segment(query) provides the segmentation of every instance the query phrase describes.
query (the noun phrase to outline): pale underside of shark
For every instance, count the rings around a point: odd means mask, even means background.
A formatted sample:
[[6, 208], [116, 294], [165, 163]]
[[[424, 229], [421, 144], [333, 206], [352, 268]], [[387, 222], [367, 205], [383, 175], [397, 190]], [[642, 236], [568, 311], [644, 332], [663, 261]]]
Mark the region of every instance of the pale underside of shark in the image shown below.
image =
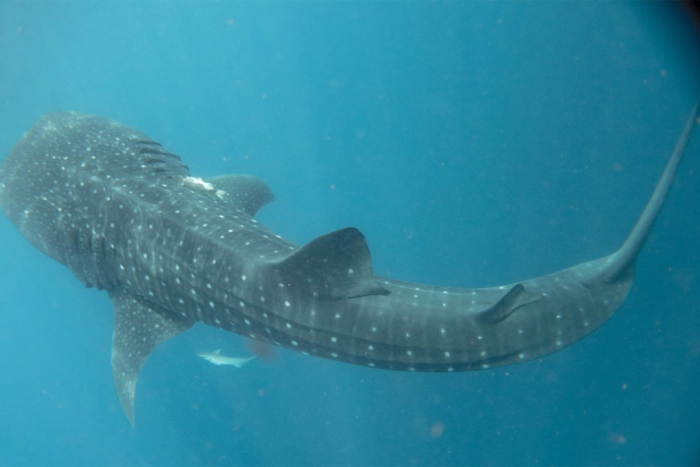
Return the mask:
[[635, 260], [656, 218], [696, 121], [696, 104], [649, 203], [621, 248], [611, 255], [541, 277], [495, 287], [473, 289], [441, 288], [374, 277], [369, 250], [362, 233], [351, 227], [324, 235], [299, 248], [252, 219], [259, 208], [274, 199], [267, 185], [252, 176], [228, 175], [203, 180], [192, 176], [180, 158], [134, 128], [107, 119], [71, 112], [44, 115], [18, 142], [0, 166], [0, 204], [17, 229], [41, 251], [68, 267], [87, 286], [107, 290], [114, 307], [112, 365], [115, 384], [125, 414], [133, 425], [136, 381], [143, 363], [156, 346], [199, 322], [304, 353], [373, 368], [412, 371], [452, 372], [484, 369], [532, 360], [568, 346], [595, 330], [619, 308], [631, 285]]

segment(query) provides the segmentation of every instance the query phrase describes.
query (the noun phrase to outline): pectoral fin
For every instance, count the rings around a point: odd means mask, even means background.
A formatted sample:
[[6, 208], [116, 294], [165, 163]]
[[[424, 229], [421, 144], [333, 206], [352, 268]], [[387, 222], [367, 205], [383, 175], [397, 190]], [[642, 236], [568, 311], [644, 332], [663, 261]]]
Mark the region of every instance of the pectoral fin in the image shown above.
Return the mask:
[[114, 327], [112, 349], [112, 369], [114, 381], [123, 410], [132, 425], [134, 424], [134, 401], [136, 384], [142, 365], [155, 347], [168, 339], [177, 335], [193, 326], [194, 320], [174, 316], [156, 305], [141, 298], [119, 291], [110, 294], [114, 310]]
[[214, 187], [214, 195], [220, 199], [244, 211], [253, 218], [260, 208], [274, 200], [274, 196], [270, 188], [262, 180], [249, 175], [234, 174], [230, 175], [222, 175], [203, 179]]

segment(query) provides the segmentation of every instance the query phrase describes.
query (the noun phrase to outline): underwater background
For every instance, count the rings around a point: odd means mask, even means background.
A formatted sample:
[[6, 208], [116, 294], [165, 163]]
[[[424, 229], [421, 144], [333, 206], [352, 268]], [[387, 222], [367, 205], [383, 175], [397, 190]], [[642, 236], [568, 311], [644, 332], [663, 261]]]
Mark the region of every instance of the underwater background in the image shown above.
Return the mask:
[[[700, 91], [700, 45], [697, 31], [678, 4], [647, 2], [208, 1], [42, 2], [0, 0], [0, 158], [42, 114], [64, 109], [96, 114], [133, 125], [184, 159], [195, 176], [248, 172], [265, 180], [278, 197], [257, 218], [278, 233], [300, 244], [333, 230], [354, 225], [366, 235], [377, 275], [436, 285], [470, 287], [503, 284], [544, 274], [609, 254], [621, 244], [646, 203]], [[118, 404], [110, 368], [112, 317], [108, 294], [86, 289], [65, 268], [39, 253], [0, 215], [0, 465], [287, 465], [698, 465], [700, 459], [700, 129], [696, 128], [658, 221], [639, 258], [636, 280], [624, 305], [601, 329], [569, 348], [523, 365], [459, 374], [412, 374], [362, 368], [277, 349], [273, 358], [255, 361], [243, 369], [213, 366], [195, 354], [220, 348], [228, 355], [249, 355], [243, 338], [200, 325], [157, 348], [143, 367], [136, 396], [136, 425], [132, 429]]]

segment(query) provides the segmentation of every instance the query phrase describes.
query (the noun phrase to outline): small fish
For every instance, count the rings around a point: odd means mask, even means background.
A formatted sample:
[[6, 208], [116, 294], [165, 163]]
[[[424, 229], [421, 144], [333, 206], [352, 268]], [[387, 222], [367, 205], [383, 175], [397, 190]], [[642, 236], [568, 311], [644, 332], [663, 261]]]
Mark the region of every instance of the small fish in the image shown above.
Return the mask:
[[215, 365], [232, 365], [238, 368], [241, 368], [252, 360], [257, 358], [258, 354], [251, 357], [243, 358], [231, 357], [220, 354], [221, 350], [222, 349], [218, 349], [212, 352], [202, 352], [198, 353], [198, 356], [210, 362]]

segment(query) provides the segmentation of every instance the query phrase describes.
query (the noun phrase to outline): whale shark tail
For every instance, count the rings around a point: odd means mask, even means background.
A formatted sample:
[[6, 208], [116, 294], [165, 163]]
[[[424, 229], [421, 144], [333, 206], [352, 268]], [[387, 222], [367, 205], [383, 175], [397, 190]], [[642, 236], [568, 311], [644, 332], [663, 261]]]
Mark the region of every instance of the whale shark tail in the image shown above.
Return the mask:
[[682, 133], [649, 201], [634, 227], [620, 248], [610, 256], [606, 267], [603, 271], [604, 278], [609, 281], [614, 281], [628, 273], [633, 269], [638, 254], [645, 242], [662, 206], [692, 132], [696, 124], [697, 115], [700, 101], [693, 108]]

